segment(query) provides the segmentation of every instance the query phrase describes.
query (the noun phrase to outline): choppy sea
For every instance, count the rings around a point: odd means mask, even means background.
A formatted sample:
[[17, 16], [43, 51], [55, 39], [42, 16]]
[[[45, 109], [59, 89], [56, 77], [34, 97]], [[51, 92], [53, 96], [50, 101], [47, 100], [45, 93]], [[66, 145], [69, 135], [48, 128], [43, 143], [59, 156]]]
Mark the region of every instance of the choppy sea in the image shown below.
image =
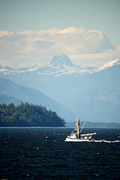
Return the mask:
[[53, 179], [78, 180], [76, 179], [91, 180], [98, 179], [105, 180], [107, 179], [112, 180], [116, 180], [120, 179], [120, 142], [117, 140], [120, 140], [120, 129], [84, 129], [82, 133], [90, 133], [94, 132], [98, 133], [94, 136], [95, 142], [64, 142], [66, 136], [70, 134], [73, 128], [0, 128], [0, 180], [21, 180], [25, 179], [28, 180], [41, 179], [39, 180]]

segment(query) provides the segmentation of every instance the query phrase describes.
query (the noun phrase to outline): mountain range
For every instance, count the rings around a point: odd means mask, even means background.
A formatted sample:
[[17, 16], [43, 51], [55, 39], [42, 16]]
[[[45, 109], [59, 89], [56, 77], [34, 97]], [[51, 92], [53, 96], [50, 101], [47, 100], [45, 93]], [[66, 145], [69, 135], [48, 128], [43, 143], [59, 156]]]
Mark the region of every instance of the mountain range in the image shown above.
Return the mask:
[[49, 110], [55, 111], [60, 117], [65, 119], [67, 121], [72, 121], [75, 117], [75, 115], [70, 111], [69, 110], [58, 103], [44, 94], [38, 90], [33, 88], [28, 88], [21, 85], [17, 84], [14, 82], [8, 79], [4, 78], [0, 78], [0, 104], [8, 104], [13, 103], [16, 105], [22, 104], [20, 103], [23, 102], [23, 103], [27, 102], [31, 104], [44, 106]]
[[[53, 100], [70, 110], [75, 116], [73, 114], [72, 119], [76, 116], [83, 120], [97, 122], [120, 122], [120, 64], [120, 60], [118, 59], [109, 62], [98, 68], [94, 67], [85, 67], [74, 65], [71, 61], [67, 55], [63, 55], [61, 56], [54, 56], [48, 65], [41, 67], [36, 66], [29, 68], [23, 68], [15, 70], [7, 66], [0, 66], [0, 77], [9, 79], [13, 81], [29, 88], [33, 87], [45, 94]], [[15, 97], [19, 100], [21, 99], [20, 95]], [[6, 94], [14, 97], [13, 94]], [[34, 98], [38, 99], [38, 96], [34, 96]], [[72, 121], [68, 118], [67, 119], [68, 121]]]

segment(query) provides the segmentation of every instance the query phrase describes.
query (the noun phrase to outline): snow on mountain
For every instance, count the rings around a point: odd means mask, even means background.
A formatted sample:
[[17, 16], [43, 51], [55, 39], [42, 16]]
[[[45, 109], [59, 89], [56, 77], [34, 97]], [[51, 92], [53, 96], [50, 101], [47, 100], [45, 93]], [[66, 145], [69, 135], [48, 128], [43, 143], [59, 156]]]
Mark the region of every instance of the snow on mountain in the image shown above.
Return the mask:
[[98, 69], [98, 71], [100, 71], [107, 68], [111, 67], [115, 65], [120, 65], [120, 60], [118, 59], [111, 61], [107, 63], [102, 66], [101, 65]]
[[47, 65], [43, 67], [38, 68], [37, 71], [38, 75], [48, 75], [59, 76], [63, 74], [67, 74], [69, 71], [72, 72], [74, 71], [75, 67], [75, 66], [66, 55], [61, 55], [63, 56], [54, 56], [48, 65]]
[[8, 66], [2, 67], [4, 66], [0, 66], [0, 75], [16, 75], [22, 73], [32, 72], [33, 70], [33, 72], [37, 70], [39, 68], [37, 66], [29, 67], [31, 68], [27, 67], [18, 69], [14, 69]]
[[2, 67], [4, 66], [0, 66], [0, 75], [4, 76], [4, 75], [6, 76], [19, 74], [28, 73], [33, 75], [34, 73], [39, 76], [44, 76], [48, 75], [53, 76], [59, 76], [67, 74], [76, 74], [91, 73], [98, 72], [103, 70], [107, 68], [109, 68], [115, 65], [119, 65], [120, 64], [120, 60], [118, 59], [114, 60], [103, 65], [98, 68], [92, 67], [84, 67], [76, 65], [74, 65], [71, 61], [68, 56], [64, 55], [60, 55], [62, 56], [54, 56], [48, 65], [42, 67], [38, 67], [37, 65], [34, 66], [29, 68], [29, 67], [17, 69], [12, 69], [12, 68], [8, 66]]
[[74, 65], [71, 61], [68, 56], [64, 55], [60, 55], [62, 56], [54, 56], [48, 65], [45, 66], [37, 69], [38, 76], [39, 75], [46, 75], [59, 76], [67, 74], [73, 74], [78, 73], [76, 74], [87, 73], [91, 73], [95, 71], [97, 69], [94, 67], [85, 67]]
[[34, 71], [38, 69], [38, 66], [37, 65], [33, 65], [35, 66], [28, 68], [30, 67], [26, 67], [20, 68], [17, 70], [15, 70], [21, 72]]
[[63, 55], [61, 56], [54, 56], [51, 61], [47, 66], [47, 67], [51, 67], [51, 69], [54, 69], [54, 73], [55, 75], [59, 75], [64, 74], [71, 73], [75, 72], [75, 68], [76, 69], [74, 64], [72, 63], [68, 57], [69, 56]]
[[0, 66], [0, 74], [3, 75], [13, 75], [27, 73], [35, 73], [40, 76], [48, 75], [53, 76], [58, 76], [66, 74], [73, 74], [78, 73], [76, 74], [86, 73], [90, 73], [95, 71], [95, 68], [93, 67], [83, 67], [74, 65], [71, 61], [68, 56], [64, 55], [60, 55], [62, 56], [54, 56], [48, 65], [47, 65], [43, 67], [39, 67], [35, 65], [35, 66], [28, 68], [28, 67], [17, 69], [12, 69], [12, 68], [8, 66], [2, 67], [4, 66]]

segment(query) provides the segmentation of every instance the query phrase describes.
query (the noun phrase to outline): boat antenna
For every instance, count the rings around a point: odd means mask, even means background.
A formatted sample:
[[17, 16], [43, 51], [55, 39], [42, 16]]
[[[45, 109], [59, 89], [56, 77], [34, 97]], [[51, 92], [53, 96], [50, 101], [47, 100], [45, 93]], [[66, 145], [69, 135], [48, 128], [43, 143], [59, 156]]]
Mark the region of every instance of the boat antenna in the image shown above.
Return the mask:
[[80, 133], [81, 133], [83, 129], [86, 122], [85, 121], [80, 131]]

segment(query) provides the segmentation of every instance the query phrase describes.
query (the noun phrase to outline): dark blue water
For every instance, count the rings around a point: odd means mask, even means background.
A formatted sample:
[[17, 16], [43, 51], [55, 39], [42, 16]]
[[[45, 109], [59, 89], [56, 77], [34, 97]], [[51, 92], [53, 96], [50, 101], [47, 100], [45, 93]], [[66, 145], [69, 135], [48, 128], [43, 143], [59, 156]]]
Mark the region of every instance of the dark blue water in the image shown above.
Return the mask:
[[[17, 179], [15, 180], [24, 179], [29, 179], [27, 180], [36, 179], [73, 179], [102, 179], [114, 179], [116, 180], [120, 178], [120, 142], [114, 142], [110, 143], [104, 142], [64, 142], [67, 135], [69, 135], [72, 130], [71, 128], [0, 128], [0, 179], [6, 179], [10, 180]], [[94, 138], [98, 140], [103, 139], [109, 141], [119, 140], [120, 129], [84, 129], [84, 133], [92, 132], [96, 132], [97, 134]]]

